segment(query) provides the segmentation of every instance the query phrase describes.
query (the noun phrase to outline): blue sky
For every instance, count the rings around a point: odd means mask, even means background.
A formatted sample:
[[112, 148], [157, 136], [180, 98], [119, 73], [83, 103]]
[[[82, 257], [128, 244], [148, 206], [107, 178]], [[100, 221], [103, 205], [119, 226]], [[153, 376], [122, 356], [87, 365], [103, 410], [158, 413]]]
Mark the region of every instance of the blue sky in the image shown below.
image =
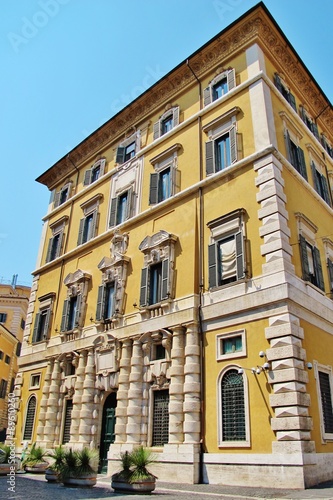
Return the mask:
[[[0, 120], [2, 172], [0, 204], [0, 281], [10, 280], [17, 273], [19, 283], [30, 285], [35, 267], [42, 227], [42, 218], [47, 210], [49, 193], [46, 187], [35, 182], [36, 178], [117, 112], [258, 2], [254, 0], [2, 0], [0, 8], [0, 56], [1, 66], [0, 89]], [[265, 0], [265, 4], [315, 79], [331, 102], [333, 96], [332, 79], [332, 34], [333, 0], [320, 0], [313, 2], [302, 0]]]

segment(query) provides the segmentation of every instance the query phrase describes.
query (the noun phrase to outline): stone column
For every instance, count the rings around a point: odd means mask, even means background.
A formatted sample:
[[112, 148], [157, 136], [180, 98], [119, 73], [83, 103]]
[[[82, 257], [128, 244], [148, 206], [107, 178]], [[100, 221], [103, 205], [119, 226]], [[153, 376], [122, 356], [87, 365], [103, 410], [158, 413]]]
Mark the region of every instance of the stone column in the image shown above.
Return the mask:
[[184, 356], [185, 334], [185, 329], [179, 326], [172, 329], [173, 333], [171, 353], [170, 381], [169, 392], [170, 399], [169, 404], [169, 444], [174, 444], [183, 443], [184, 439], [183, 425], [184, 419]]
[[49, 390], [49, 394], [47, 402], [47, 406], [45, 418], [44, 441], [45, 447], [50, 448], [54, 446], [56, 439], [57, 416], [59, 409], [59, 405], [60, 389], [61, 379], [60, 362], [57, 358], [54, 362], [53, 369], [51, 376], [51, 382]]
[[95, 364], [94, 349], [89, 349], [87, 357], [87, 361], [85, 371], [85, 376], [83, 384], [82, 401], [80, 413], [79, 434], [79, 443], [89, 446], [92, 438], [92, 432], [95, 391]]
[[119, 385], [117, 393], [116, 421], [115, 428], [115, 444], [126, 443], [127, 408], [128, 402], [129, 378], [131, 366], [132, 340], [124, 340], [122, 343], [121, 358], [119, 366]]
[[183, 407], [184, 411], [184, 443], [200, 443], [201, 414], [200, 385], [200, 352], [198, 328], [196, 324], [191, 325], [187, 326], [186, 336], [185, 359], [184, 373], [185, 377], [184, 382], [184, 403]]
[[42, 391], [42, 396], [40, 406], [38, 422], [37, 431], [37, 442], [42, 443], [47, 440], [47, 436], [45, 433], [46, 417], [48, 402], [53, 366], [54, 360], [50, 359], [48, 362], [44, 381]]
[[142, 343], [138, 340], [133, 340], [133, 349], [131, 361], [131, 369], [129, 379], [128, 402], [127, 415], [128, 417], [126, 429], [127, 439], [127, 443], [140, 444], [141, 440], [142, 409], [143, 387], [142, 379], [143, 375], [143, 362]]
[[73, 401], [73, 407], [71, 417], [72, 417], [71, 424], [71, 430], [70, 445], [79, 444], [79, 436], [80, 416], [82, 399], [84, 379], [85, 377], [85, 370], [87, 355], [87, 351], [80, 352], [78, 366], [76, 370], [76, 375], [75, 390], [72, 401]]

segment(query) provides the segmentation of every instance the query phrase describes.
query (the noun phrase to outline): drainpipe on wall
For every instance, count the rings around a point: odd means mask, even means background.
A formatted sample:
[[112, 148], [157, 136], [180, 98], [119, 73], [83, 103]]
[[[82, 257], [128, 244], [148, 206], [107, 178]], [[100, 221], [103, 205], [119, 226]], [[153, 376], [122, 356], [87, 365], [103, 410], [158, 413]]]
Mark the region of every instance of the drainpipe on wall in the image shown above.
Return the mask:
[[[202, 316], [202, 298], [204, 286], [203, 265], [204, 222], [203, 213], [203, 199], [202, 188], [199, 187], [198, 195], [199, 199], [199, 233], [198, 278], [199, 288], [198, 293], [199, 297], [198, 314], [198, 324], [200, 343], [200, 383], [201, 415], [200, 447], [199, 464], [199, 483], [203, 483], [203, 463], [204, 441], [204, 414], [204, 362], [203, 339]], [[198, 118], [198, 133], [199, 155], [199, 180], [203, 180], [203, 166], [202, 143], [202, 130], [201, 115]], [[186, 63], [198, 83], [198, 87], [199, 109], [202, 110], [202, 87], [199, 79], [190, 65], [188, 58]]]

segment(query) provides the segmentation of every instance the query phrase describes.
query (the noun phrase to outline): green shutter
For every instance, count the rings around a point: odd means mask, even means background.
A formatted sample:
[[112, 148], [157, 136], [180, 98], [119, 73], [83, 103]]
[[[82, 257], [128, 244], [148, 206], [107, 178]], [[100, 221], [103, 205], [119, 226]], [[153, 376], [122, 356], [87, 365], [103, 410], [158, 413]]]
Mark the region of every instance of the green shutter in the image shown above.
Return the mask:
[[298, 146], [297, 150], [299, 166], [300, 170], [300, 174], [302, 175], [305, 180], [308, 180], [306, 166], [304, 154], [303, 150], [299, 147]]
[[313, 254], [314, 268], [317, 285], [322, 291], [325, 291], [321, 262], [319, 249], [315, 247], [313, 247]]
[[319, 135], [317, 124], [314, 122], [312, 122], [311, 127], [312, 132], [318, 141], [320, 140]]
[[205, 88], [203, 92], [204, 92], [204, 106], [206, 106], [212, 102], [211, 95], [211, 87], [209, 86]]
[[59, 238], [56, 253], [56, 258], [59, 257], [62, 251], [63, 244], [64, 240], [64, 231], [63, 231], [59, 234]]
[[330, 195], [329, 191], [328, 182], [325, 176], [323, 174], [322, 176], [322, 183], [323, 193], [323, 197], [326, 203], [330, 206], [332, 206]]
[[142, 271], [141, 278], [140, 297], [140, 306], [146, 306], [147, 304], [148, 290], [148, 277], [149, 273], [148, 272], [148, 268], [143, 268]]
[[88, 169], [85, 173], [84, 177], [84, 181], [83, 184], [85, 185], [89, 185], [91, 183], [92, 173], [92, 169]]
[[101, 284], [98, 288], [97, 308], [96, 309], [96, 320], [99, 321], [103, 319], [104, 319], [105, 300], [105, 296], [106, 286]]
[[55, 208], [59, 206], [60, 198], [60, 194], [61, 192], [59, 191], [57, 192], [55, 192], [54, 201], [54, 206]]
[[234, 126], [230, 129], [229, 133], [230, 141], [231, 165], [237, 161], [237, 150], [236, 131], [236, 127]]
[[109, 227], [114, 227], [116, 224], [116, 220], [117, 206], [118, 198], [116, 197], [117, 198], [112, 198], [111, 202], [110, 213], [109, 223]]
[[82, 297], [81, 293], [78, 293], [77, 295], [77, 299], [75, 315], [74, 323], [74, 327], [80, 326], [81, 309], [82, 301]]
[[333, 292], [333, 261], [328, 258], [327, 261], [329, 275], [330, 283], [330, 291]]
[[236, 261], [237, 279], [241, 279], [244, 278], [245, 274], [245, 270], [244, 251], [244, 244], [242, 232], [235, 233], [236, 258]]
[[161, 296], [161, 300], [167, 299], [168, 298], [169, 286], [169, 259], [166, 259], [162, 261], [162, 279]]
[[209, 141], [205, 143], [206, 155], [206, 175], [210, 175], [210, 174], [214, 173], [215, 169], [214, 152], [214, 141]]
[[276, 72], [274, 76], [274, 81], [275, 85], [281, 94], [282, 94], [282, 87], [281, 80], [278, 74]]
[[52, 237], [49, 239], [47, 253], [46, 258], [46, 262], [50, 262], [51, 258], [51, 255], [53, 243], [53, 237]]
[[288, 130], [285, 130], [285, 135], [284, 133], [286, 149], [287, 153], [287, 157], [288, 161], [292, 164], [293, 163], [292, 159], [291, 148], [291, 143], [290, 136]]
[[69, 299], [66, 299], [64, 302], [61, 324], [60, 331], [63, 332], [67, 331], [68, 325], [68, 321], [69, 307], [70, 303]]
[[88, 240], [95, 237], [96, 235], [98, 219], [99, 214], [97, 210], [96, 209], [93, 213], [91, 228], [91, 232], [88, 236]]
[[175, 127], [179, 125], [179, 107], [175, 107], [173, 111], [173, 127]]
[[228, 91], [232, 90], [236, 85], [236, 82], [235, 71], [236, 70], [232, 69], [227, 72], [227, 77]]
[[302, 279], [306, 281], [311, 281], [307, 253], [307, 246], [305, 238], [301, 235], [299, 237], [300, 247], [300, 251], [302, 270]]
[[307, 124], [307, 120], [306, 113], [303, 106], [300, 106], [300, 114], [303, 121], [303, 122]]
[[321, 190], [320, 189], [319, 181], [318, 180], [316, 167], [314, 163], [315, 162], [311, 162], [311, 168], [313, 180], [314, 187], [317, 193], [320, 193]]
[[155, 140], [160, 137], [160, 127], [161, 129], [160, 121], [156, 122], [153, 126], [153, 139]]
[[217, 262], [216, 249], [216, 245], [215, 243], [208, 246], [208, 262], [209, 288], [217, 287], [216, 286], [218, 285], [217, 278]]
[[297, 113], [297, 109], [296, 102], [295, 98], [293, 94], [289, 92], [288, 97], [288, 101], [290, 105], [291, 105], [295, 112], [296, 111]]
[[44, 340], [48, 338], [49, 326], [50, 326], [51, 310], [52, 309], [48, 308], [46, 315], [44, 327], [44, 331], [40, 333], [42, 334], [41, 339], [42, 340]]
[[158, 203], [158, 190], [159, 178], [159, 174], [157, 173], [152, 173], [150, 176], [150, 186], [149, 205]]
[[124, 163], [126, 147], [122, 146], [120, 146], [117, 148], [116, 159], [116, 163], [120, 164]]
[[129, 188], [127, 192], [126, 209], [125, 220], [129, 219], [131, 216], [132, 205], [133, 193], [133, 187]]
[[40, 321], [40, 314], [39, 312], [36, 314], [34, 326], [32, 339], [32, 343], [35, 343], [38, 336], [39, 327]]
[[78, 236], [77, 245], [81, 245], [83, 241], [83, 234], [84, 230], [85, 218], [80, 219], [79, 230]]

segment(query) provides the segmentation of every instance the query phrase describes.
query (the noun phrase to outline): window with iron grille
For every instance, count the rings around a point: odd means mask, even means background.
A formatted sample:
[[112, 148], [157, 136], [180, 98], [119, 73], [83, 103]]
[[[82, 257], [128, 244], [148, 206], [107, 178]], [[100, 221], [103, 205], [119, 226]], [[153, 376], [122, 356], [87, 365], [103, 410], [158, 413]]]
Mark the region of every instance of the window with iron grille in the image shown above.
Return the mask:
[[70, 432], [72, 416], [73, 402], [71, 399], [66, 400], [65, 416], [64, 421], [63, 438], [62, 443], [64, 444], [69, 442], [70, 440]]
[[4, 379], [2, 379], [0, 383], [0, 397], [1, 399], [5, 399], [6, 395], [7, 386], [8, 382]]
[[224, 375], [221, 382], [222, 417], [222, 441], [246, 441], [246, 423], [245, 406], [244, 389], [243, 376], [234, 369], [229, 369]]
[[36, 407], [36, 398], [35, 396], [31, 396], [28, 403], [26, 417], [25, 425], [24, 429], [23, 440], [31, 441], [32, 437], [34, 424]]
[[153, 421], [152, 446], [161, 446], [168, 443], [169, 435], [169, 390], [162, 390], [160, 391], [154, 391]]
[[318, 372], [319, 378], [320, 393], [321, 399], [322, 411], [323, 419], [323, 423], [325, 434], [333, 434], [333, 418], [332, 397], [330, 381], [330, 377], [329, 374], [321, 371]]

